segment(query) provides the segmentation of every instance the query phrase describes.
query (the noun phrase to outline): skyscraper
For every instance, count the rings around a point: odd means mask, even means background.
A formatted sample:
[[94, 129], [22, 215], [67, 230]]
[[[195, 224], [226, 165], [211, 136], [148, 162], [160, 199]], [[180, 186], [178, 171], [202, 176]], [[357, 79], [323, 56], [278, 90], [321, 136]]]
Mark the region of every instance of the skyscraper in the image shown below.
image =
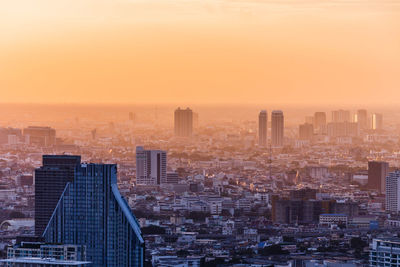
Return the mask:
[[282, 147], [284, 142], [284, 116], [282, 111], [278, 110], [273, 110], [271, 116], [271, 140], [272, 146], [277, 147]]
[[385, 191], [386, 180], [385, 180], [389, 170], [389, 164], [386, 162], [375, 161], [371, 161], [369, 162], [368, 163], [368, 186], [370, 189], [374, 189], [379, 191], [380, 193], [384, 193]]
[[174, 127], [175, 135], [179, 137], [188, 137], [192, 136], [193, 128], [193, 114], [192, 110], [188, 108], [184, 110], [179, 108], [175, 110], [174, 117]]
[[57, 155], [43, 155], [42, 166], [35, 170], [35, 234], [40, 235], [42, 234], [52, 214], [63, 191], [67, 183], [73, 181], [75, 168], [81, 161], [81, 156]]
[[45, 147], [52, 146], [56, 144], [56, 130], [50, 127], [29, 126], [23, 130], [23, 133], [25, 137], [29, 142], [29, 144], [36, 145], [41, 147]]
[[363, 109], [359, 109], [357, 112], [357, 122], [359, 126], [360, 130], [364, 130], [368, 128], [368, 123], [367, 110]]
[[383, 128], [383, 118], [382, 114], [374, 113], [372, 116], [372, 129], [375, 130], [382, 130]]
[[335, 110], [337, 111], [332, 111], [332, 122], [350, 122], [350, 111], [348, 110]]
[[305, 123], [300, 125], [299, 126], [299, 139], [302, 140], [312, 140], [314, 133], [313, 124]]
[[395, 172], [390, 172], [386, 178], [386, 211], [396, 213], [400, 212], [400, 171], [396, 170]]
[[143, 266], [144, 258], [144, 243], [138, 223], [125, 200], [120, 194], [117, 185], [117, 166], [113, 164], [81, 164], [76, 167], [74, 180], [66, 185], [48, 224], [43, 234], [46, 242], [53, 243], [82, 245], [86, 246], [86, 259], [91, 262], [93, 267]]
[[258, 125], [259, 129], [259, 146], [263, 146], [263, 147], [267, 145], [267, 120], [268, 122], [267, 111], [265, 110], [261, 110], [258, 117], [259, 121]]
[[326, 122], [327, 124], [326, 117], [326, 113], [324, 112], [315, 112], [314, 117], [314, 129], [317, 133], [322, 134], [326, 133]]
[[167, 164], [167, 156], [165, 151], [159, 150], [145, 150], [139, 145], [136, 149], [136, 181], [138, 185], [159, 185], [167, 182], [167, 176], [166, 172]]

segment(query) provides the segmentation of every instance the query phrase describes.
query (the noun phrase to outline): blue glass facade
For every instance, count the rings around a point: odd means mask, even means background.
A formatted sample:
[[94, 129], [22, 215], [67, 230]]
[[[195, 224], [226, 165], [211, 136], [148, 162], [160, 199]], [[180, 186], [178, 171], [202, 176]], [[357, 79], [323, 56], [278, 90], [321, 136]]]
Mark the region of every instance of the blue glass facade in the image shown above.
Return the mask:
[[44, 232], [43, 236], [47, 242], [56, 243], [86, 245], [87, 261], [92, 262], [92, 266], [143, 266], [144, 260], [144, 243], [138, 223], [126, 202], [119, 192], [117, 185], [117, 166], [112, 164], [82, 164], [77, 166], [74, 181], [67, 184], [63, 193]]

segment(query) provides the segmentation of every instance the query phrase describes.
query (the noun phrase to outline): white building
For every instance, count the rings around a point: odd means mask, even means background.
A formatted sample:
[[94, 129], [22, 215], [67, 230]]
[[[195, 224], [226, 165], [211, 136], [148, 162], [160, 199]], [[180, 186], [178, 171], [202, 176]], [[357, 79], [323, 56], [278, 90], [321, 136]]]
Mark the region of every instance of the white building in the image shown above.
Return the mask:
[[389, 173], [386, 179], [386, 211], [394, 213], [398, 213], [400, 210], [400, 171], [396, 170], [397, 171]]
[[321, 214], [319, 217], [319, 224], [322, 226], [329, 226], [329, 227], [333, 225], [343, 224], [347, 225], [348, 219], [347, 215], [343, 214]]
[[167, 175], [166, 171], [167, 167], [167, 156], [165, 151], [159, 150], [145, 150], [139, 145], [136, 149], [136, 179], [137, 185], [158, 185], [163, 184], [167, 182]]
[[400, 239], [395, 240], [389, 239], [374, 239], [370, 247], [370, 266], [400, 266]]

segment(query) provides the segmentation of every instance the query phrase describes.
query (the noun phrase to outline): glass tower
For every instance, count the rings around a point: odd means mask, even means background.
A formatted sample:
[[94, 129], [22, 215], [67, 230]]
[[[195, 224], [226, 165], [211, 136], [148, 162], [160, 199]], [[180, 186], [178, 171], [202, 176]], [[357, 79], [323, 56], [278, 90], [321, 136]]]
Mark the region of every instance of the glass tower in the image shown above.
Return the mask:
[[117, 167], [113, 164], [81, 164], [76, 167], [74, 181], [67, 184], [61, 196], [49, 222], [43, 234], [46, 242], [69, 244], [86, 245], [87, 261], [92, 262], [92, 266], [143, 266], [144, 260], [144, 241], [137, 221], [126, 202], [119, 192], [117, 185]]

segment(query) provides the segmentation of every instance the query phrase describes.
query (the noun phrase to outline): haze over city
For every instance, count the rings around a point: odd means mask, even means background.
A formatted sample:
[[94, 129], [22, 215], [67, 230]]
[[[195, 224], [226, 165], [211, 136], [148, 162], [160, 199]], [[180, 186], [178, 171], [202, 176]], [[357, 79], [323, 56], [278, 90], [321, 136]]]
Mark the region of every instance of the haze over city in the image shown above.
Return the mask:
[[400, 266], [400, 52], [400, 0], [52, 0], [20, 0], [0, 2], [0, 266], [13, 267], [70, 266], [93, 267], [332, 267]]
[[284, 1], [232, 1], [226, 0], [208, 1], [152, 1], [129, 0], [37, 1], [23, 0], [2, 2], [0, 12], [0, 78], [1, 102], [34, 103], [109, 103], [160, 104], [305, 104], [320, 105], [369, 104], [385, 106], [398, 103], [400, 80], [400, 6], [399, 1], [389, 0], [316, 1], [310, 0]]

